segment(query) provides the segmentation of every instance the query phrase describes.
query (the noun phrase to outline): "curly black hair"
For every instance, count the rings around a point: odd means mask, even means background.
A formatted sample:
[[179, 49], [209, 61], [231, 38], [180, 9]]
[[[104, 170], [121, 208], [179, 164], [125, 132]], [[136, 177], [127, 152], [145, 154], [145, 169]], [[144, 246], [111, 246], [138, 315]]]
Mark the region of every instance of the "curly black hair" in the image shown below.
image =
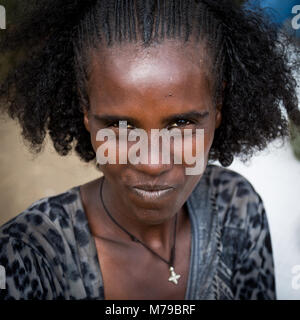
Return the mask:
[[[4, 55], [17, 50], [24, 53], [2, 82], [0, 88], [1, 110], [7, 112], [11, 118], [18, 120], [22, 128], [22, 135], [30, 144], [31, 151], [40, 152], [48, 131], [56, 150], [61, 155], [67, 155], [73, 148], [86, 163], [94, 159], [96, 155], [91, 144], [89, 132], [85, 129], [83, 121], [83, 108], [89, 108], [89, 100], [86, 89], [89, 76], [89, 55], [92, 49], [101, 50], [101, 46], [112, 46], [123, 41], [138, 42], [148, 46], [155, 42], [161, 42], [166, 38], [175, 38], [187, 42], [192, 36], [199, 41], [206, 41], [208, 53], [212, 60], [215, 93], [214, 98], [223, 98], [222, 124], [216, 131], [210, 153], [209, 160], [218, 160], [225, 167], [231, 164], [234, 156], [239, 156], [243, 161], [249, 159], [255, 151], [263, 150], [273, 139], [289, 137], [289, 120], [299, 127], [300, 121], [296, 91], [297, 84], [293, 76], [296, 67], [290, 63], [285, 35], [278, 36], [278, 32], [267, 13], [261, 9], [238, 5], [232, 0], [67, 0], [35, 1], [26, 1], [26, 9], [21, 17], [4, 33], [0, 42], [0, 52]], [[225, 81], [227, 85], [223, 91], [222, 83]]]

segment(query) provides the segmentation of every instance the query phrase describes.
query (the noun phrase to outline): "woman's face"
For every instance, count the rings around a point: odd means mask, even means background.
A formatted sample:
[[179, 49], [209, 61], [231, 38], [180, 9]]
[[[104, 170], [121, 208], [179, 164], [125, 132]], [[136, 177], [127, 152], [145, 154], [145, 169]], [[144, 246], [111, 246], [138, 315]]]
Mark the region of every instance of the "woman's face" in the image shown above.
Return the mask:
[[[95, 51], [91, 54], [90, 75], [88, 89], [90, 104], [90, 111], [85, 111], [84, 122], [87, 129], [91, 135], [91, 141], [96, 154], [98, 147], [105, 141], [96, 141], [96, 136], [99, 129], [110, 128], [118, 135], [119, 120], [127, 121], [128, 130], [135, 128], [144, 129], [149, 135], [149, 160], [151, 151], [150, 129], [162, 129], [179, 128], [183, 133], [183, 129], [204, 129], [204, 151], [205, 167], [207, 164], [209, 151], [213, 141], [215, 129], [220, 125], [221, 119], [220, 105], [213, 105], [211, 82], [209, 71], [209, 60], [200, 44], [194, 44], [184, 45], [173, 40], [167, 40], [162, 44], [145, 49], [134, 44], [124, 44]], [[139, 220], [149, 224], [158, 224], [170, 218], [179, 211], [200, 179], [203, 174], [193, 175], [187, 175], [185, 168], [191, 166], [184, 163], [175, 165], [173, 160], [170, 164], [162, 163], [161, 158], [159, 164], [151, 164], [150, 159], [148, 164], [131, 164], [129, 160], [126, 164], [118, 164], [118, 138], [117, 141], [117, 164], [101, 164], [100, 168], [106, 178], [106, 187], [111, 195], [119, 200], [113, 204], [121, 210], [125, 210]], [[159, 197], [152, 193], [137, 190], [133, 187], [139, 185], [166, 185], [171, 188]], [[192, 148], [195, 155], [196, 148], [196, 136], [192, 135]], [[135, 142], [128, 142], [128, 147]]]

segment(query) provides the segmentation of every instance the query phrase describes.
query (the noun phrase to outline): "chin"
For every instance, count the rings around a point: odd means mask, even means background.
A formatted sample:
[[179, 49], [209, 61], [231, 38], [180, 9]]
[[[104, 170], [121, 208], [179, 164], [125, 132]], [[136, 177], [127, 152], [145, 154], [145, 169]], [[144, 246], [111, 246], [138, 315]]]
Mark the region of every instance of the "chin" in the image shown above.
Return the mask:
[[165, 211], [151, 210], [142, 210], [144, 211], [138, 213], [135, 215], [136, 219], [145, 224], [152, 225], [157, 225], [161, 224], [170, 219], [174, 216], [169, 214], [173, 212], [170, 209]]

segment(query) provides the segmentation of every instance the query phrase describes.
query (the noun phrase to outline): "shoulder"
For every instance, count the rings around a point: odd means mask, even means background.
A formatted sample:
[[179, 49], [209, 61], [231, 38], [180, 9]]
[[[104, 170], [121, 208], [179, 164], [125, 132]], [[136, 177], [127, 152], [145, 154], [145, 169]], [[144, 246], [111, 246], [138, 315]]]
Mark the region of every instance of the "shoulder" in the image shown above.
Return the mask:
[[207, 183], [209, 183], [213, 202], [216, 209], [215, 213], [219, 220], [220, 229], [219, 240], [220, 238], [219, 251], [220, 258], [217, 276], [221, 296], [225, 299], [229, 298], [232, 299], [276, 299], [273, 253], [271, 238], [267, 216], [262, 199], [253, 186], [244, 176], [230, 169], [216, 166], [209, 166], [206, 175]]
[[210, 164], [206, 167], [205, 173], [206, 179], [208, 179], [211, 187], [215, 193], [220, 193], [224, 201], [230, 201], [229, 192], [235, 191], [237, 197], [241, 197], [248, 196], [256, 192], [252, 184], [244, 176], [237, 172], [233, 170], [219, 166]]
[[64, 278], [66, 273], [68, 278], [73, 279], [78, 273], [76, 269], [75, 239], [73, 223], [73, 216], [82, 213], [78, 204], [79, 190], [78, 186], [57, 195], [40, 199], [31, 204], [28, 208], [0, 227], [0, 265], [4, 266], [6, 273], [6, 282], [7, 290], [3, 290], [2, 295], [4, 295], [3, 299], [9, 299], [54, 298], [60, 296], [64, 292], [66, 284]]
[[249, 180], [242, 175], [230, 169], [214, 165], [208, 165], [205, 174], [205, 181], [209, 186], [212, 199], [222, 222], [222, 225], [233, 228], [245, 229], [251, 220], [259, 219], [260, 213], [261, 212], [260, 207], [263, 206], [263, 202], [260, 196]]
[[62, 193], [52, 196], [42, 198], [34, 202], [26, 209], [0, 227], [0, 254], [5, 244], [22, 243], [23, 247], [29, 246], [33, 250], [44, 256], [45, 256], [51, 246], [54, 252], [64, 254], [64, 242], [71, 232], [67, 231], [72, 228], [72, 216], [78, 208], [78, 195], [79, 197], [78, 187], [76, 186]]

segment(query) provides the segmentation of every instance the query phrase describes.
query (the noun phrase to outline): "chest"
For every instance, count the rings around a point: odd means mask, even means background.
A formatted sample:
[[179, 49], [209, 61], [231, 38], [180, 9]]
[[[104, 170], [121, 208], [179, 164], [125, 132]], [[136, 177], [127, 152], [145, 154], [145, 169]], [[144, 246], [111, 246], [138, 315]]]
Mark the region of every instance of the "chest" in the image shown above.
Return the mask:
[[[188, 283], [190, 259], [190, 236], [184, 241], [180, 242], [176, 248], [176, 257], [174, 267], [176, 274], [181, 276], [177, 279], [177, 284], [168, 280], [172, 275], [167, 264], [137, 243], [132, 247], [121, 246], [117, 244], [108, 242], [102, 239], [95, 238], [99, 264], [100, 266], [104, 288], [105, 300], [145, 300], [154, 299], [161, 300], [165, 299], [174, 300], [184, 300]], [[169, 257], [165, 257], [167, 261]]]

